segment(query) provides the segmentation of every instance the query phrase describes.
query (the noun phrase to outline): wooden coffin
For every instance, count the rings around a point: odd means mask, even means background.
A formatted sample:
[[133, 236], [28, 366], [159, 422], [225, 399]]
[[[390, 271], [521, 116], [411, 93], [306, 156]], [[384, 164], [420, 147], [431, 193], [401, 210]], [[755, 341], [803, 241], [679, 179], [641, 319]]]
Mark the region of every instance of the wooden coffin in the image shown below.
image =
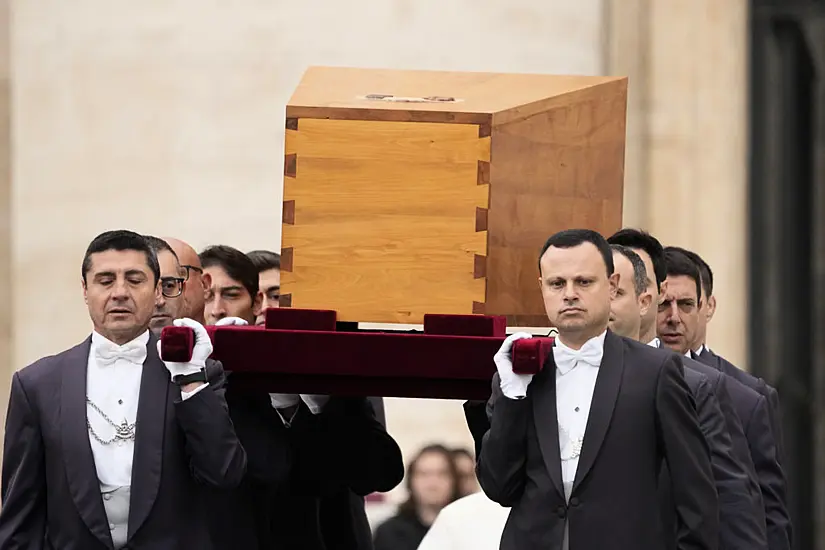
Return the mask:
[[573, 227], [591, 228], [608, 235], [621, 227], [627, 78], [355, 69], [317, 67], [308, 69], [286, 108], [281, 299], [282, 307], [337, 310], [339, 320], [379, 323], [422, 323], [425, 314], [478, 314], [506, 316], [508, 326], [547, 326], [538, 284], [537, 255], [545, 239], [555, 231]]

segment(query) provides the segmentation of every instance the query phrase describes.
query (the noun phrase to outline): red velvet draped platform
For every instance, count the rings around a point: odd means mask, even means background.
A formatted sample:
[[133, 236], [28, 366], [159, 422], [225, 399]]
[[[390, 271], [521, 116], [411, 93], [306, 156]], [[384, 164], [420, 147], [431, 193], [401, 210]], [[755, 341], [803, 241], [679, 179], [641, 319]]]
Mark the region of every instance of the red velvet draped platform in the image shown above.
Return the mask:
[[[342, 331], [334, 311], [281, 308], [267, 310], [266, 327], [206, 327], [213, 343], [213, 358], [221, 361], [230, 375], [233, 386], [268, 392], [466, 399], [485, 399], [490, 396], [492, 376], [496, 372], [493, 357], [506, 336], [505, 318], [498, 316], [466, 315], [425, 315], [423, 332], [377, 331]], [[513, 351], [514, 371], [534, 374], [540, 370], [553, 344], [553, 339], [541, 337], [517, 341]], [[167, 361], [188, 361], [191, 357], [194, 333], [187, 327], [165, 327], [161, 337], [161, 355]]]

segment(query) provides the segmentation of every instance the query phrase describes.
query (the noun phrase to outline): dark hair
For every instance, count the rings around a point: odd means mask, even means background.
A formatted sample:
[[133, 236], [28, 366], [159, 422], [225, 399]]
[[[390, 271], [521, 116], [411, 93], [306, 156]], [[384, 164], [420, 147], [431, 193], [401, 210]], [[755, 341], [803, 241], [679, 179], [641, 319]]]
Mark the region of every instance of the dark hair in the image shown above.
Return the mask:
[[585, 243], [591, 243], [596, 247], [603, 257], [606, 267], [607, 277], [611, 276], [614, 271], [612, 253], [607, 242], [602, 235], [595, 231], [587, 229], [568, 229], [556, 233], [548, 238], [543, 246], [539, 255], [539, 272], [541, 273], [540, 261], [547, 250], [551, 247], [566, 249], [576, 247]]
[[667, 271], [665, 266], [663, 246], [657, 239], [645, 231], [629, 228], [624, 228], [617, 232], [606, 240], [611, 244], [617, 244], [633, 249], [640, 249], [646, 252], [650, 256], [653, 267], [657, 290], [661, 290], [661, 285], [667, 277]]
[[145, 235], [144, 238], [149, 246], [152, 248], [156, 255], [163, 251], [169, 252], [173, 255], [175, 259], [179, 261], [179, 259], [176, 253], [166, 241], [157, 237], [149, 235]]
[[444, 458], [448, 466], [449, 472], [452, 482], [452, 488], [450, 502], [457, 500], [461, 496], [459, 482], [459, 477], [453, 456], [450, 450], [442, 444], [432, 444], [422, 448], [410, 462], [407, 467], [405, 478], [405, 483], [408, 494], [408, 498], [398, 507], [398, 514], [410, 517], [417, 517], [417, 503], [411, 489], [412, 481], [418, 463], [423, 456], [427, 454], [439, 454]]
[[251, 259], [241, 251], [227, 245], [216, 245], [205, 248], [198, 256], [204, 269], [215, 266], [221, 267], [229, 277], [240, 283], [248, 292], [253, 301], [259, 290], [258, 271]]
[[148, 266], [153, 274], [155, 284], [160, 280], [160, 269], [156, 254], [143, 237], [137, 233], [127, 230], [114, 230], [105, 232], [94, 238], [88, 246], [82, 262], [82, 279], [85, 285], [87, 281], [87, 275], [91, 268], [91, 255], [111, 250], [120, 251], [135, 251], [145, 253]]
[[684, 253], [673, 247], [665, 247], [664, 252], [665, 262], [668, 276], [687, 276], [695, 281], [697, 296], [697, 303], [701, 302], [701, 279], [698, 266]]
[[255, 250], [247, 253], [247, 255], [255, 266], [259, 273], [269, 270], [276, 269], [280, 270], [281, 261], [280, 260], [280, 254], [266, 250]]
[[713, 294], [713, 274], [710, 267], [697, 253], [680, 247], [668, 247], [680, 252], [689, 258], [699, 269], [701, 280], [705, 293], [708, 298]]
[[643, 261], [639, 255], [630, 248], [620, 245], [612, 244], [610, 247], [612, 251], [621, 254], [629, 260], [632, 266], [634, 275], [633, 285], [636, 296], [640, 296], [647, 288], [647, 275], [646, 268]]

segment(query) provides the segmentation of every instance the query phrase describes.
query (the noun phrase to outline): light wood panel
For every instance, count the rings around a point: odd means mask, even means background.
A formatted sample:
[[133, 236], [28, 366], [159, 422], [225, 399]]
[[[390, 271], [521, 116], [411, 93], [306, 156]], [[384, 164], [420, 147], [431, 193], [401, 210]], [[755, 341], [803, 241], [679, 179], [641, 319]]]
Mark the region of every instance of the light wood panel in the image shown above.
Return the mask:
[[509, 326], [549, 326], [538, 282], [538, 254], [546, 239], [555, 232], [572, 228], [588, 228], [608, 235], [621, 228], [627, 84], [627, 79], [617, 79], [607, 83], [563, 96], [561, 104], [539, 115], [494, 126], [492, 135], [491, 192], [489, 215], [489, 237], [487, 279], [487, 298], [483, 314], [507, 316]]
[[291, 307], [336, 309], [340, 320], [385, 323], [422, 323], [424, 313], [473, 313], [473, 303], [485, 301], [485, 281], [477, 257], [486, 256], [486, 231], [477, 231], [477, 209], [488, 207], [489, 185], [478, 185], [479, 162], [490, 161], [490, 139], [480, 138], [478, 125], [301, 119], [287, 133], [285, 153], [293, 158], [294, 177], [285, 177], [282, 279], [283, 298]]

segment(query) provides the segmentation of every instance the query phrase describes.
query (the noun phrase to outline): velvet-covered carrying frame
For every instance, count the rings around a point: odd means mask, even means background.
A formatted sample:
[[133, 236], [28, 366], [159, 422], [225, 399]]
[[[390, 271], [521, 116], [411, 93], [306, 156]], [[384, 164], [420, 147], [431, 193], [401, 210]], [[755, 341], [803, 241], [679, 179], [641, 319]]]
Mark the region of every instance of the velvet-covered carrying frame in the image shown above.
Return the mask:
[[[265, 327], [207, 327], [214, 349], [212, 357], [221, 361], [231, 376], [232, 386], [270, 392], [426, 398], [485, 399], [490, 395], [492, 377], [496, 370], [493, 358], [506, 336], [505, 317], [476, 315], [425, 315], [423, 332], [376, 331], [349, 331], [337, 323], [335, 311], [276, 308], [267, 311]], [[553, 339], [541, 337], [516, 341], [513, 351], [514, 371], [534, 374], [540, 370], [553, 344]], [[161, 356], [168, 361], [185, 361], [190, 360], [194, 338], [192, 330], [186, 327], [165, 327], [161, 337]]]

